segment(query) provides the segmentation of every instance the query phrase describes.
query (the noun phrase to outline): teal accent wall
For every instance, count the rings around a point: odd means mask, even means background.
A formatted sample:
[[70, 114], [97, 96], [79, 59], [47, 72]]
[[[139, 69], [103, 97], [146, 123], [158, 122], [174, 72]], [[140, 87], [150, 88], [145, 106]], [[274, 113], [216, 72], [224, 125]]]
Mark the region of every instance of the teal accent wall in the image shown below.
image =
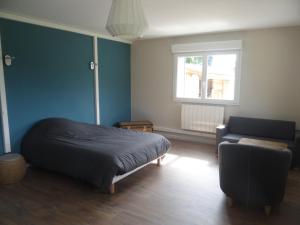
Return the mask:
[[[21, 141], [24, 135], [33, 124], [42, 119], [49, 117], [62, 117], [89, 123], [95, 123], [94, 88], [94, 76], [93, 71], [89, 69], [89, 62], [93, 60], [93, 42], [92, 37], [79, 34], [0, 18], [0, 29], [3, 55], [8, 54], [15, 57], [12, 67], [4, 66], [8, 113], [12, 148], [13, 152], [19, 152]], [[98, 39], [100, 103], [101, 124], [111, 126], [120, 121], [126, 121], [131, 119], [130, 63], [130, 45], [105, 39]], [[0, 129], [0, 154], [3, 154], [3, 146], [2, 129]]]
[[99, 78], [100, 100], [100, 119], [102, 125], [110, 126], [115, 125], [118, 121], [130, 121], [131, 117], [131, 99], [130, 76], [130, 45], [128, 44], [113, 41], [104, 39], [98, 39], [99, 70]]
[[15, 57], [11, 67], [4, 66], [5, 81], [7, 96], [8, 112], [12, 150], [17, 153], [20, 149], [21, 139], [28, 129], [37, 121], [49, 117], [63, 117], [79, 121], [91, 123], [95, 123], [94, 104], [94, 79], [93, 72], [89, 68], [89, 62], [93, 60], [93, 41], [91, 37], [75, 33], [58, 30], [4, 19], [0, 19], [0, 28], [2, 43], [3, 55], [9, 54]]

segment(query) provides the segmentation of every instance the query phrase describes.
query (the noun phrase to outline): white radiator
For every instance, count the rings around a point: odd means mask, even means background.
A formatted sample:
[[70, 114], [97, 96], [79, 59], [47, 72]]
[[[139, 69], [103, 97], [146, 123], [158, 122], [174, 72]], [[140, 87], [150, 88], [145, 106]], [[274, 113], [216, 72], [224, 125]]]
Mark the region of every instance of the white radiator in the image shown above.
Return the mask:
[[182, 129], [198, 131], [210, 133], [215, 133], [216, 131], [216, 127], [219, 125], [223, 124], [224, 116], [224, 107], [220, 106], [195, 105], [189, 104], [182, 104], [181, 115], [181, 127]]

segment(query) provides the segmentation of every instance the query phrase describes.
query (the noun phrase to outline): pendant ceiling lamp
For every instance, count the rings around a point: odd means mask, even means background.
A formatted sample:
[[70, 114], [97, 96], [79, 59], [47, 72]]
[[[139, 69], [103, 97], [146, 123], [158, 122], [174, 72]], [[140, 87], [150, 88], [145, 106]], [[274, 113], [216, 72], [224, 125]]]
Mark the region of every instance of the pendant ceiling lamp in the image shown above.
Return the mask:
[[142, 0], [113, 0], [106, 25], [106, 28], [111, 35], [117, 37], [132, 40], [141, 37], [148, 27], [148, 26], [142, 5]]

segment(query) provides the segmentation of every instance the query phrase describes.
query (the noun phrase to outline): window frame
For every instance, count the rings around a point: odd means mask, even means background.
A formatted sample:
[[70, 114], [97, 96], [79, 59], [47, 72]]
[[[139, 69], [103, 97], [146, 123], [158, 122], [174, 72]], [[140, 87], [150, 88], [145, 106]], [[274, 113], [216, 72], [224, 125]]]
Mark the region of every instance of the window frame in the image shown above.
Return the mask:
[[[201, 51], [178, 53], [173, 54], [173, 61], [174, 65], [173, 72], [173, 99], [175, 102], [188, 103], [192, 103], [222, 105], [239, 105], [240, 95], [241, 68], [241, 61], [242, 53], [241, 49], [234, 49], [230, 50], [223, 50]], [[216, 55], [218, 54], [236, 54], [237, 57], [235, 74], [234, 95], [234, 100], [210, 99], [207, 98], [207, 59], [208, 55]], [[203, 73], [201, 91], [201, 98], [183, 98], [177, 97], [177, 80], [178, 58], [183, 56], [199, 56], [203, 57], [203, 70], [202, 68]]]

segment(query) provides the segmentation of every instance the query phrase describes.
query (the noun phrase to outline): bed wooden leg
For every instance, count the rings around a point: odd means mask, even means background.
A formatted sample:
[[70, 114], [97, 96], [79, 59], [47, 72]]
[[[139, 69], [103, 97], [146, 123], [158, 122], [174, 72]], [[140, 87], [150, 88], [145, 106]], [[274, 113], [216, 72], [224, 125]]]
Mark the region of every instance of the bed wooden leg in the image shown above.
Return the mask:
[[111, 184], [109, 188], [109, 194], [114, 194], [115, 192], [115, 184]]
[[159, 158], [157, 160], [157, 166], [161, 166], [161, 160], [163, 159]]

